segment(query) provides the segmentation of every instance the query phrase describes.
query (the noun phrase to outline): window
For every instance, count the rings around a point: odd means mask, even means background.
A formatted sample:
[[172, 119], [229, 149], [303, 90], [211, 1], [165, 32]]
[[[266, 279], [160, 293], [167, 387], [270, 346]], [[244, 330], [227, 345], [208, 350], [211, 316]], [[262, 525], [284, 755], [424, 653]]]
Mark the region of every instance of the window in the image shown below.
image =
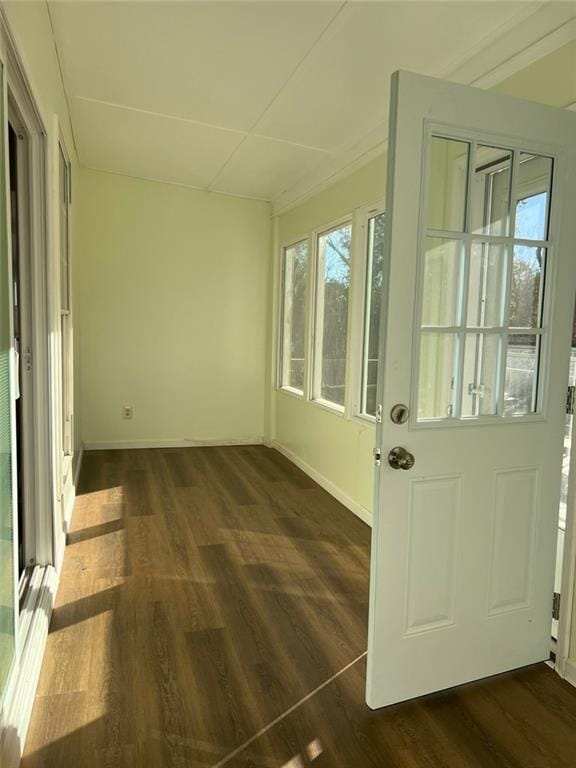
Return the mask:
[[364, 311], [364, 326], [362, 360], [361, 394], [360, 411], [361, 415], [376, 416], [377, 380], [379, 349], [379, 338], [383, 277], [384, 255], [384, 214], [380, 213], [369, 217], [367, 228], [367, 254]]
[[343, 411], [345, 403], [348, 318], [352, 225], [348, 222], [321, 234], [317, 238], [315, 339], [313, 398]]
[[59, 207], [60, 215], [59, 219], [60, 239], [60, 287], [61, 331], [61, 363], [62, 429], [62, 451], [65, 456], [71, 456], [73, 452], [72, 423], [73, 396], [72, 343], [71, 296], [71, 275], [69, 230], [70, 186], [70, 165], [62, 145], [60, 143], [59, 160], [59, 193], [60, 203]]
[[417, 399], [418, 420], [521, 416], [536, 412], [539, 406], [538, 377], [543, 340], [543, 292], [548, 242], [548, 219], [553, 161], [547, 157], [436, 136], [431, 141], [428, 181], [427, 227], [424, 234], [421, 263], [419, 369]]
[[[365, 252], [359, 253], [358, 272], [352, 297], [351, 288], [354, 243], [352, 217], [316, 234], [313, 270], [310, 260], [310, 239], [306, 238], [284, 247], [281, 254], [281, 275], [278, 359], [278, 388], [343, 413], [349, 404], [353, 414], [373, 420], [376, 414], [380, 319], [383, 284], [384, 238], [384, 215], [380, 204], [360, 209], [355, 213], [359, 223], [358, 232], [362, 239], [356, 246]], [[308, 274], [314, 275], [313, 290], [308, 291]], [[347, 380], [353, 390], [353, 401], [348, 397]], [[354, 361], [353, 370], [348, 366], [349, 358]]]
[[280, 362], [280, 387], [291, 390], [300, 394], [304, 392], [307, 284], [308, 264], [308, 243], [306, 239], [284, 249], [283, 268], [283, 291]]

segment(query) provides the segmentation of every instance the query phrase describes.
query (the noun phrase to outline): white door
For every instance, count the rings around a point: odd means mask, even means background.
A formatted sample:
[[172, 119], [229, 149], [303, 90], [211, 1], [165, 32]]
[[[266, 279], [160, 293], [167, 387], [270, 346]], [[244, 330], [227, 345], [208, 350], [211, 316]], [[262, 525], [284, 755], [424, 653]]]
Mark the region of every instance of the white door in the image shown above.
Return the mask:
[[[379, 389], [383, 420], [376, 433], [382, 457], [376, 476], [368, 652], [367, 701], [372, 709], [549, 658], [549, 649], [565, 399], [576, 276], [576, 114], [400, 71], [393, 76], [389, 142], [386, 249], [389, 269]], [[394, 424], [390, 414], [395, 404], [408, 406], [408, 420]], [[395, 468], [388, 460], [393, 447], [406, 450], [397, 452]]]

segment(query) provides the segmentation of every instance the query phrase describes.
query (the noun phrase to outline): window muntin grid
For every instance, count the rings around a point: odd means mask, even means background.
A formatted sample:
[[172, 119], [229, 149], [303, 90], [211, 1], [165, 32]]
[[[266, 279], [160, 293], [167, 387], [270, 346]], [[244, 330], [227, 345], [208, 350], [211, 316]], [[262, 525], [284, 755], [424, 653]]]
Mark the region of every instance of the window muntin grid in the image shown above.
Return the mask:
[[542, 325], [546, 266], [550, 243], [548, 231], [553, 168], [552, 157], [436, 134], [429, 137], [423, 236], [420, 257], [419, 331], [417, 358], [416, 417], [418, 422], [528, 416], [537, 412], [540, 405], [539, 377], [545, 333]]

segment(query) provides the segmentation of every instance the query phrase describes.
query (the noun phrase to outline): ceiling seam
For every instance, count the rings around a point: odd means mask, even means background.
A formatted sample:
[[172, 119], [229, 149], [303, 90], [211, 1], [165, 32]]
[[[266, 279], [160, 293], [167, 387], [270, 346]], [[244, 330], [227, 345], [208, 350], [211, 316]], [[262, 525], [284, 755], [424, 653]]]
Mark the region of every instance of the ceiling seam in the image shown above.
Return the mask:
[[[75, 100], [92, 104], [101, 105], [121, 110], [162, 118], [168, 120], [172, 120], [215, 130], [231, 133], [245, 137], [249, 134], [246, 130], [231, 128], [175, 115], [130, 106], [104, 100], [76, 95], [70, 97]], [[279, 143], [287, 144], [324, 153], [331, 154], [331, 151], [323, 148], [292, 141], [276, 137], [272, 137], [256, 134], [251, 134], [260, 138]]]
[[73, 143], [76, 156], [79, 161], [80, 157], [73, 124], [72, 119], [72, 115], [69, 97], [64, 78], [62, 65], [56, 37], [55, 30], [50, 8], [49, 0], [45, 0], [45, 3], [49, 20], [54, 48], [58, 65], [59, 73], [68, 113], [68, 120]]
[[254, 133], [257, 126], [276, 101], [303, 64], [348, 4], [350, 0], [344, 0], [334, 14], [320, 32], [306, 51], [302, 56], [284, 82], [258, 117], [254, 122], [244, 138], [233, 151], [215, 175], [207, 186], [210, 191], [216, 184], [219, 178], [249, 137], [255, 135]]
[[240, 129], [226, 127], [176, 115], [139, 108], [84, 96], [74, 95], [71, 97], [77, 101], [82, 101], [90, 103], [138, 113], [191, 124], [199, 126], [218, 130], [237, 134], [246, 135], [247, 131]]
[[249, 134], [253, 133], [259, 123], [274, 104], [306, 60], [317, 46], [333, 24], [343, 11], [345, 7], [349, 5], [349, 0], [345, 0], [338, 9], [316, 38], [312, 44], [297, 63], [292, 71], [281, 86], [249, 130]]
[[94, 166], [82, 163], [81, 167], [86, 170], [98, 173], [103, 173], [141, 181], [174, 186], [199, 192], [230, 197], [268, 204], [271, 205], [271, 199], [264, 197], [260, 197], [243, 194], [228, 192], [220, 190], [210, 190], [205, 187], [169, 180], [148, 176], [144, 176], [101, 168], [94, 167]]

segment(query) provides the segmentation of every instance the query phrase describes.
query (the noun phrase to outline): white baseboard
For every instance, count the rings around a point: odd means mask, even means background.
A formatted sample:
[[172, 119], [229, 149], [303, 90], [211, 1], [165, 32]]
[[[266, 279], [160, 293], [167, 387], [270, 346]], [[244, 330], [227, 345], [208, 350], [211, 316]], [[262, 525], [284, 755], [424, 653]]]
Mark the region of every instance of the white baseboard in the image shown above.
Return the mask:
[[173, 448], [200, 447], [211, 447], [245, 445], [260, 445], [264, 442], [262, 436], [255, 437], [223, 439], [203, 440], [189, 439], [183, 438], [179, 439], [157, 440], [149, 439], [145, 440], [125, 441], [89, 441], [84, 443], [84, 450], [88, 451], [97, 450], [134, 449]]
[[70, 529], [73, 514], [76, 492], [76, 485], [71, 475], [67, 480], [64, 487], [62, 501], [65, 532], [67, 533]]
[[572, 685], [576, 687], [576, 661], [570, 660], [572, 659], [567, 659], [564, 664], [564, 673], [563, 675], [564, 679]]
[[57, 573], [52, 566], [39, 567], [33, 574], [30, 587], [31, 617], [24, 649], [21, 655], [19, 667], [14, 669], [14, 677], [10, 692], [1, 715], [0, 724], [0, 763], [3, 768], [17, 768], [20, 764], [39, 679], [58, 582]]
[[331, 481], [326, 478], [285, 446], [273, 439], [270, 446], [282, 454], [306, 474], [331, 495], [352, 512], [366, 524], [371, 527], [372, 525], [372, 515], [367, 509], [346, 494]]
[[74, 484], [74, 489], [76, 490], [78, 486], [79, 479], [82, 463], [84, 452], [84, 443], [82, 443], [78, 452], [78, 457], [75, 468], [73, 480]]

